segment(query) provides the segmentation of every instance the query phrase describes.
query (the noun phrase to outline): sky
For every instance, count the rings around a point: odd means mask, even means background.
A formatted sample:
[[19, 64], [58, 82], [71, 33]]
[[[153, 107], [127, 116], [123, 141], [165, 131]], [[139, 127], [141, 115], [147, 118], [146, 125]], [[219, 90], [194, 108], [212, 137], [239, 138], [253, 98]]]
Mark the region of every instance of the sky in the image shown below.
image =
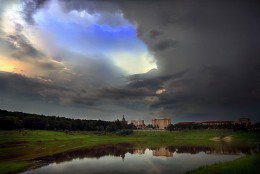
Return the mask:
[[0, 0], [0, 108], [8, 110], [85, 119], [115, 120], [125, 115], [126, 120], [143, 119], [148, 125], [153, 118], [171, 118], [173, 123], [184, 121], [235, 120], [241, 117], [249, 117], [253, 122], [260, 121], [260, 2], [252, 0], [195, 0], [179, 0], [165, 1], [147, 0], [112, 1], [76, 0]]

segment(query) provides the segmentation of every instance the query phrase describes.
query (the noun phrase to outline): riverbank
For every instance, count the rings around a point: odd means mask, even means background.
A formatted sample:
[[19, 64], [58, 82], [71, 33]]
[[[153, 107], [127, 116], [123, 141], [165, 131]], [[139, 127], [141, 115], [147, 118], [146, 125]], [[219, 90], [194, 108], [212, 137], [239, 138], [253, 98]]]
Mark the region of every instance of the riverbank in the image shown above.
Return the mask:
[[[0, 160], [1, 158], [0, 170], [2, 174], [17, 172], [29, 167], [37, 165], [37, 161], [32, 160], [34, 159], [76, 149], [104, 144], [128, 143], [132, 143], [140, 146], [153, 147], [177, 145], [180, 146], [184, 145], [189, 146], [213, 146], [223, 142], [228, 143], [224, 141], [225, 137], [232, 137], [232, 143], [237, 143], [241, 144], [246, 143], [260, 143], [259, 134], [246, 132], [238, 132], [219, 130], [181, 131], [176, 132], [160, 131], [134, 131], [133, 135], [124, 136], [120, 136], [111, 133], [107, 134], [88, 132], [73, 132], [51, 131], [35, 130], [33, 131], [27, 130], [25, 131], [0, 131]], [[211, 139], [219, 137], [219, 141], [214, 141]]]
[[260, 171], [260, 165], [259, 167], [260, 161], [260, 154], [254, 154], [256, 155], [245, 156], [240, 158], [233, 161], [226, 162], [224, 163], [220, 163], [209, 166], [202, 167], [193, 171], [190, 171], [185, 174], [221, 174], [225, 173], [230, 174], [240, 174], [259, 173]]

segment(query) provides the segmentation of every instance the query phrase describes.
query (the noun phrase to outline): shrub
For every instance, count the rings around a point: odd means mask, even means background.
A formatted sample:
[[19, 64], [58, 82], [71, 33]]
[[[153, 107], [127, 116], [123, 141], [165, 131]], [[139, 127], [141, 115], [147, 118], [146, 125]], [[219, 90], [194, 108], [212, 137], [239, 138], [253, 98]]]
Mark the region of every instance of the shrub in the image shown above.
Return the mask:
[[120, 136], [122, 136], [129, 135], [133, 133], [133, 130], [123, 129], [119, 131], [116, 133], [116, 134]]

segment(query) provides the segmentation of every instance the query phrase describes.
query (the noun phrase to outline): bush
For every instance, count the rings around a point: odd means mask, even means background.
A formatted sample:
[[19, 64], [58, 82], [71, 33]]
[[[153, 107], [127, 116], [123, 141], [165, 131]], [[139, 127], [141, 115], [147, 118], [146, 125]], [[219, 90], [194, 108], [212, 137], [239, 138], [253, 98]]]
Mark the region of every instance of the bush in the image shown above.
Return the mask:
[[169, 131], [173, 131], [175, 129], [174, 125], [170, 124], [169, 124], [166, 129]]
[[118, 128], [116, 124], [114, 123], [112, 123], [106, 127], [106, 131], [109, 132], [113, 132], [118, 130]]
[[123, 129], [119, 131], [116, 133], [116, 134], [120, 136], [124, 136], [129, 135], [133, 133], [133, 130]]

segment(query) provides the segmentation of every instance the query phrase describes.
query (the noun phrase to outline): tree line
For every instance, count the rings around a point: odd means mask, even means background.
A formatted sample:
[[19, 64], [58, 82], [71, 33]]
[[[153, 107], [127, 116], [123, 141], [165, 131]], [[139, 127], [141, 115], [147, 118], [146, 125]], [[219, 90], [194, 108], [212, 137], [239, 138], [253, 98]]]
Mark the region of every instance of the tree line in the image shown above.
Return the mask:
[[170, 131], [183, 130], [191, 130], [212, 129], [230, 129], [235, 131], [239, 130], [250, 131], [260, 131], [260, 124], [258, 121], [257, 123], [246, 126], [247, 125], [237, 123], [233, 124], [220, 124], [212, 125], [194, 124], [169, 124], [166, 129]]
[[75, 119], [63, 117], [53, 116], [49, 116], [19, 112], [12, 112], [4, 110], [0, 110], [0, 129], [3, 130], [27, 129], [36, 130], [58, 130], [81, 131], [102, 131], [113, 132], [128, 129], [131, 130], [136, 128], [133, 124], [127, 124], [124, 122], [118, 120], [114, 121], [94, 120], [89, 120]]

